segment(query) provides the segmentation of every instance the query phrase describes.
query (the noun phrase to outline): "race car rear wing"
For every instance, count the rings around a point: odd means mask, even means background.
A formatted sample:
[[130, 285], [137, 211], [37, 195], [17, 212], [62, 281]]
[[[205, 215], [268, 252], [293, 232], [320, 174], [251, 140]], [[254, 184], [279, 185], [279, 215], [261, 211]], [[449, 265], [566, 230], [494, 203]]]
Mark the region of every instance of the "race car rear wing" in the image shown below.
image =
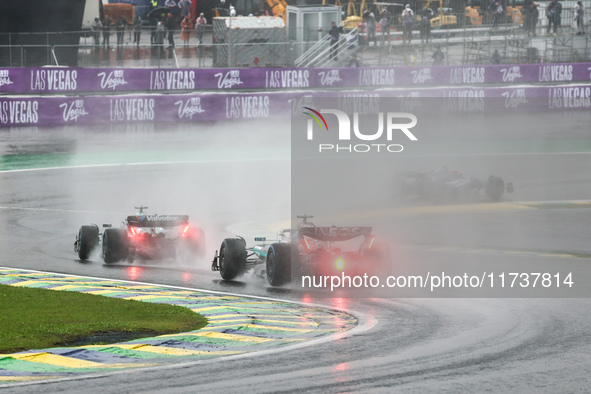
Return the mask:
[[298, 230], [298, 234], [301, 236], [306, 236], [321, 241], [332, 241], [336, 242], [343, 241], [347, 241], [360, 236], [367, 236], [371, 235], [372, 227], [339, 227], [335, 226], [329, 227], [314, 227], [303, 227]]
[[136, 215], [134, 216], [128, 216], [127, 219], [128, 224], [133, 227], [173, 227], [183, 225], [188, 223], [188, 215]]

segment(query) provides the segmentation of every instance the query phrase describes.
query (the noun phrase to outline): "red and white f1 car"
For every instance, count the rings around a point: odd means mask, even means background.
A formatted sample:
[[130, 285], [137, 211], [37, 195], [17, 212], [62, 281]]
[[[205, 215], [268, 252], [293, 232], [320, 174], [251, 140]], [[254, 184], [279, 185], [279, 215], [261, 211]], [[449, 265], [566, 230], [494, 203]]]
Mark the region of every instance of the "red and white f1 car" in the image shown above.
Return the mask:
[[104, 232], [100, 233], [98, 226], [94, 224], [81, 226], [73, 248], [83, 262], [88, 259], [93, 251], [100, 245], [102, 257], [106, 264], [110, 264], [125, 260], [131, 262], [136, 258], [147, 259], [153, 259], [176, 258], [181, 252], [184, 256], [195, 255], [202, 255], [205, 250], [204, 234], [202, 230], [190, 224], [187, 215], [149, 215], [143, 211], [149, 207], [139, 206], [136, 215], [128, 216], [122, 221], [120, 228], [112, 228], [112, 224], [103, 224]]

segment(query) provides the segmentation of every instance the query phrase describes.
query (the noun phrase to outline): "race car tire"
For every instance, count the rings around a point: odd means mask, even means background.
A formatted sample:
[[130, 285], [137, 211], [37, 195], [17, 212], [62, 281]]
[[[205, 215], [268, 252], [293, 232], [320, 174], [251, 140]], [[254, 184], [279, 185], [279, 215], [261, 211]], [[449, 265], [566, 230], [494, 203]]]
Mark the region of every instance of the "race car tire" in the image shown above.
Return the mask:
[[122, 229], [117, 229], [109, 228], [104, 231], [102, 243], [103, 259], [106, 264], [112, 264], [127, 259], [129, 252], [129, 240], [126, 231]]
[[266, 272], [268, 281], [271, 286], [281, 286], [290, 282], [291, 280], [291, 245], [287, 243], [273, 243], [269, 248], [267, 252], [266, 267]]
[[85, 225], [80, 227], [78, 238], [78, 255], [80, 260], [86, 261], [89, 257], [98, 244], [99, 240], [99, 229], [95, 226]]
[[232, 238], [226, 238], [221, 244], [218, 263], [221, 277], [225, 280], [232, 280], [244, 273], [246, 269], [246, 258], [247, 254], [244, 241], [242, 239]]
[[495, 202], [500, 201], [505, 191], [505, 184], [502, 178], [495, 176], [490, 175], [486, 182], [485, 187], [485, 193], [487, 197], [491, 200]]

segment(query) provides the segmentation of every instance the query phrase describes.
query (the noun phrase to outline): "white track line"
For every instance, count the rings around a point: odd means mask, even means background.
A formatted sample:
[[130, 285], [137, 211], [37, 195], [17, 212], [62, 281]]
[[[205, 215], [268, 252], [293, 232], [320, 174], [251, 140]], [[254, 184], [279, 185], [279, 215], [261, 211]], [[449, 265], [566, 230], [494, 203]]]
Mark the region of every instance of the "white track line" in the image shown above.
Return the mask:
[[[121, 163], [99, 164], [76, 165], [68, 166], [50, 167], [32, 168], [8, 170], [0, 170], [0, 173], [11, 173], [25, 172], [44, 171], [55, 170], [76, 169], [97, 168], [106, 167], [131, 166], [156, 165], [171, 165], [194, 164], [225, 163], [234, 163], [243, 160], [197, 160], [195, 161], [175, 161], [153, 162], [143, 162]], [[270, 158], [262, 159], [256, 158], [258, 159], [249, 159], [246, 161], [255, 162], [284, 161], [292, 160], [290, 158]]]
[[[49, 212], [53, 212], [81, 214], [93, 214], [126, 215], [125, 213], [117, 212], [92, 211], [86, 210], [73, 210], [63, 209], [45, 208], [23, 207], [0, 206], [0, 210], [19, 210], [28, 211]], [[514, 201], [502, 202], [499, 204], [522, 205], [558, 205], [562, 204], [585, 205], [591, 204], [591, 200], [587, 199], [578, 199], [576, 200], [554, 200], [534, 201], [530, 200], [524, 201]], [[289, 227], [289, 221], [279, 221], [277, 227], [267, 226], [271, 228], [280, 228]], [[247, 224], [256, 223], [253, 221], [251, 222], [246, 222], [231, 225], [234, 227], [239, 227]], [[225, 229], [230, 233], [237, 233], [231, 228]], [[476, 207], [477, 208], [479, 204], [468, 204]], [[452, 205], [449, 207], [457, 207], [456, 205]], [[464, 205], [457, 205], [463, 208]], [[426, 206], [430, 208], [431, 206]]]
[[[232, 163], [239, 160], [199, 160], [197, 161], [175, 161], [153, 162], [114, 163], [108, 164], [94, 164], [52, 167], [30, 168], [24, 169], [0, 170], [0, 174], [5, 173], [13, 173], [58, 170], [95, 168], [109, 167], [126, 166], [172, 165], [193, 164], [224, 163]], [[531, 152], [499, 153], [475, 153], [453, 154], [454, 156], [463, 157], [467, 157], [498, 156], [502, 157], [511, 156], [526, 156], [549, 155], [591, 155], [590, 151], [576, 151], [574, 152]], [[286, 161], [291, 161], [291, 158], [270, 158], [268, 159], [249, 159], [247, 160], [253, 162]], [[434, 154], [429, 153], [425, 154], [412, 154], [405, 157], [421, 157], [426, 156], [433, 157], [448, 156], [451, 154]]]
[[108, 212], [98, 211], [76, 210], [57, 209], [43, 208], [19, 207], [0, 206], [0, 210], [22, 210], [27, 211], [50, 212], [72, 213], [97, 214], [110, 214], [125, 215], [124, 213], [118, 212]]

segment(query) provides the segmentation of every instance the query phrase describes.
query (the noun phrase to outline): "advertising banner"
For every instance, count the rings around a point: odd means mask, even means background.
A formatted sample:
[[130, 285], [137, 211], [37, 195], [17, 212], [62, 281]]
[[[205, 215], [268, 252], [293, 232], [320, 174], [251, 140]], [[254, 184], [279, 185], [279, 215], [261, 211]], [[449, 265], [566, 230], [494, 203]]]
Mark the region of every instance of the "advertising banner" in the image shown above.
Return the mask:
[[10, 68], [0, 69], [0, 94], [104, 93], [133, 92], [190, 92], [207, 90], [286, 89], [326, 88], [394, 88], [416, 86], [431, 86], [507, 84], [529, 83], [586, 82], [591, 80], [591, 63], [566, 64], [491, 65], [481, 66], [388, 67], [378, 68], [334, 68], [312, 69], [282, 68], [208, 69], [147, 69], [61, 68], [57, 67], [29, 68]]
[[314, 97], [338, 97], [345, 103], [350, 102], [352, 106], [370, 105], [376, 97], [400, 97], [401, 110], [408, 110], [421, 105], [421, 98], [442, 97], [446, 110], [452, 112], [469, 112], [519, 110], [540, 110], [591, 109], [591, 85], [565, 85], [561, 86], [456, 88], [452, 89], [430, 88], [423, 89], [325, 92], [286, 92], [215, 94], [178, 94], [156, 95], [151, 94], [72, 97], [63, 96], [9, 97], [0, 98], [0, 127], [27, 125], [57, 125], [103, 123], [182, 122], [213, 122], [223, 120], [246, 120], [287, 116], [302, 107]]

